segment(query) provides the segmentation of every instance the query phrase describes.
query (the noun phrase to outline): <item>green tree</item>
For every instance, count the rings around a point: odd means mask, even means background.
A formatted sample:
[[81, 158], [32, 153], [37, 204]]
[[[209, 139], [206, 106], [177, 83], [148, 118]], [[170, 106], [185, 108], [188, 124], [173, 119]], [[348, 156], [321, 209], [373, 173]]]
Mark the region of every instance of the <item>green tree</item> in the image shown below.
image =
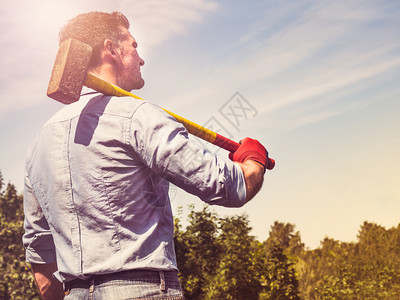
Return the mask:
[[23, 226], [23, 209], [22, 207], [23, 199], [22, 195], [18, 195], [14, 185], [10, 184], [3, 190], [3, 178], [0, 172], [0, 267], [0, 299], [39, 299], [38, 293], [29, 264], [25, 262], [25, 258], [24, 249], [22, 244]]
[[206, 205], [202, 211], [196, 212], [193, 206], [189, 206], [190, 212], [188, 218], [189, 224], [184, 231], [179, 219], [175, 218], [175, 247], [177, 256], [178, 266], [180, 273], [180, 279], [187, 299], [205, 299], [205, 293], [210, 281], [214, 277], [222, 251], [217, 241], [218, 235], [218, 219], [215, 213], [209, 211]]
[[206, 299], [229, 299], [240, 300], [257, 299], [262, 287], [260, 282], [256, 276], [254, 265], [254, 246], [255, 239], [249, 234], [251, 229], [247, 216], [239, 216], [229, 217], [220, 219], [220, 232], [218, 240], [220, 246], [223, 250], [217, 270], [216, 275], [207, 287]]
[[297, 254], [303, 251], [304, 246], [301, 242], [300, 236], [298, 232], [294, 233], [294, 225], [275, 222], [271, 229], [269, 237], [264, 243], [263, 247], [265, 252], [265, 258], [261, 266], [262, 266], [264, 275], [263, 277], [263, 281], [264, 290], [262, 294], [262, 299], [299, 299], [299, 286], [295, 264], [297, 261]]
[[364, 222], [359, 232], [358, 238], [358, 242], [356, 250], [358, 255], [363, 254], [358, 258], [361, 265], [371, 264], [375, 266], [390, 265], [395, 266], [400, 266], [400, 224], [397, 228], [385, 229], [384, 227], [374, 223]]
[[195, 212], [192, 207], [189, 216], [189, 224], [185, 230], [178, 219], [175, 220], [176, 233], [175, 242], [182, 283], [187, 299], [332, 299], [397, 299], [400, 293], [400, 226], [388, 229], [374, 223], [364, 222], [360, 229], [357, 242], [342, 242], [326, 237], [318, 248], [313, 250], [306, 250], [301, 240], [299, 232], [295, 232], [293, 224], [276, 222], [272, 226], [267, 240], [261, 243], [251, 236], [249, 222], [245, 216], [222, 218], [211, 212], [205, 207], [201, 212]]
[[184, 231], [179, 218], [175, 219], [175, 244], [182, 285], [187, 299], [233, 299], [237, 300], [246, 299], [299, 299], [297, 275], [295, 267], [296, 258], [295, 254], [303, 250], [304, 246], [301, 242], [299, 233], [294, 233], [294, 225], [277, 223], [271, 229], [270, 238], [263, 244], [258, 242], [250, 233], [251, 229], [246, 215], [221, 218], [214, 213], [210, 212], [206, 205], [201, 212], [195, 212], [192, 205], [189, 215], [189, 224]]
[[400, 293], [399, 254], [399, 227], [387, 230], [383, 227], [372, 223], [364, 222], [359, 233], [357, 243], [346, 243], [325, 239], [319, 252], [318, 264], [314, 264], [319, 270], [315, 286], [315, 295], [317, 299], [397, 299]]

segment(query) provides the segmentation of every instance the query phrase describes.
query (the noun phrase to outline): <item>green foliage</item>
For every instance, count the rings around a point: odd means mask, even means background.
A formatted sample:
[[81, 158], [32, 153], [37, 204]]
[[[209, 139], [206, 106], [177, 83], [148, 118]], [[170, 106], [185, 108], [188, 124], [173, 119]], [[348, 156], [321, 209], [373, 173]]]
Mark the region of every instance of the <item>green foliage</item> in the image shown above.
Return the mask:
[[302, 296], [306, 299], [397, 299], [400, 294], [400, 265], [399, 261], [400, 251], [399, 241], [400, 227], [387, 230], [381, 226], [371, 223], [365, 222], [361, 227], [357, 243], [345, 243], [326, 238], [318, 249], [304, 253], [302, 257], [306, 262], [306, 270], [300, 280]]
[[[398, 299], [399, 291], [399, 275], [397, 270], [390, 270], [389, 268], [385, 267], [379, 270], [375, 270], [369, 266], [365, 266], [364, 268], [358, 269], [351, 268], [341, 269], [337, 276], [325, 276], [319, 284], [316, 290], [318, 295], [324, 299], [372, 299]], [[365, 275], [360, 278], [360, 274], [364, 274]], [[372, 272], [377, 272], [372, 276]]]
[[214, 276], [219, 262], [219, 258], [222, 253], [222, 249], [217, 241], [218, 219], [214, 213], [208, 211], [206, 207], [200, 212], [195, 212], [192, 205], [189, 217], [189, 224], [184, 232], [179, 219], [175, 219], [175, 247], [178, 260], [178, 265], [180, 272], [180, 277], [182, 284], [185, 288], [185, 293], [189, 299], [204, 299], [207, 286], [210, 278]]
[[0, 299], [39, 299], [38, 294], [30, 268], [29, 264], [25, 262], [25, 256], [21, 238], [23, 234], [23, 211], [22, 207], [23, 197], [18, 195], [14, 185], [8, 184], [5, 190], [3, 190], [3, 179], [0, 172]]
[[286, 224], [275, 222], [271, 229], [269, 237], [263, 245], [265, 258], [264, 259], [264, 273], [267, 277], [263, 277], [263, 285], [265, 287], [261, 295], [263, 299], [299, 299], [298, 279], [297, 278], [298, 275], [295, 268], [295, 264], [297, 260], [294, 255], [302, 251], [304, 246], [301, 242], [299, 233], [294, 233], [294, 226], [291, 224]]
[[[190, 224], [183, 230], [179, 219], [175, 219], [175, 244], [182, 285], [187, 299], [233, 299], [237, 300], [260, 299], [298, 299], [298, 284], [293, 262], [283, 252], [283, 248], [266, 246], [257, 242], [254, 237], [250, 235], [251, 228], [247, 216], [238, 216], [223, 218], [217, 217], [215, 213], [210, 212], [206, 205], [201, 212], [195, 212], [192, 205], [188, 220]], [[294, 242], [299, 234], [290, 236], [289, 243], [291, 249], [299, 245]], [[267, 245], [276, 245], [270, 240]]]
[[206, 299], [257, 299], [261, 287], [261, 283], [254, 276], [253, 248], [254, 238], [249, 235], [250, 230], [249, 223], [245, 216], [237, 216], [233, 217], [220, 219], [219, 227], [220, 233], [218, 239], [219, 247], [223, 250], [216, 273], [213, 279], [209, 284], [207, 288]]
[[176, 242], [178, 265], [181, 271], [181, 280], [187, 299], [363, 299], [397, 299], [400, 294], [400, 245], [400, 227], [388, 229], [372, 223], [365, 222], [361, 227], [357, 243], [346, 243], [327, 238], [322, 241], [320, 247], [314, 250], [305, 250], [299, 232], [295, 232], [293, 224], [276, 222], [272, 226], [267, 240], [261, 243], [251, 236], [249, 222], [245, 216], [220, 218], [205, 207], [203, 211], [195, 212], [192, 206], [189, 218], [189, 224], [185, 230], [181, 227], [180, 219], [176, 219]]

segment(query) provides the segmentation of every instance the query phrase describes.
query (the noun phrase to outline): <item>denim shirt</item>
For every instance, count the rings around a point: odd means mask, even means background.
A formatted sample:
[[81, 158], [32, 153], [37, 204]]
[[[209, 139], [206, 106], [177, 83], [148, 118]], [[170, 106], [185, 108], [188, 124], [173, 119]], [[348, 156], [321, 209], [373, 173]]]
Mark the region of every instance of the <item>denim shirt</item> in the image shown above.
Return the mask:
[[93, 92], [82, 96], [79, 101], [64, 107], [44, 125], [27, 152], [24, 193], [25, 233], [23, 237], [27, 261], [31, 263], [46, 263], [57, 262], [58, 270], [54, 275], [61, 281], [66, 282], [78, 278], [85, 279], [94, 274], [104, 274], [133, 269], [166, 270], [177, 269], [173, 240], [173, 219], [168, 192], [168, 186], [170, 182], [208, 203], [229, 207], [241, 207], [245, 202], [246, 195], [244, 178], [241, 168], [229, 160], [223, 159], [203, 149], [194, 141], [188, 138], [187, 130], [172, 117], [154, 104], [128, 97], [112, 97]]

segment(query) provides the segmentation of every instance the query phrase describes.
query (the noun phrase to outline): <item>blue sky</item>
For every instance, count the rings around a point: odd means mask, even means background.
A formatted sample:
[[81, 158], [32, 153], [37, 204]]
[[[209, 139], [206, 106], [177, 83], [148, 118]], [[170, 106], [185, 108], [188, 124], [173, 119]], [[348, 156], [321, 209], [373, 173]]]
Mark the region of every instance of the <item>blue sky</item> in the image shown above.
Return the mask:
[[[247, 213], [254, 233], [261, 240], [267, 239], [270, 226], [275, 220], [294, 223], [307, 247], [315, 248], [325, 236], [344, 241], [355, 241], [362, 221], [376, 222], [387, 227], [399, 225], [400, 197], [400, 103], [398, 99], [400, 95], [400, 3], [396, 1], [216, 1], [209, 0], [87, 1], [24, 1], [3, 2], [0, 9], [0, 23], [2, 30], [0, 62], [3, 68], [0, 77], [0, 169], [5, 179], [13, 182], [21, 193], [25, 150], [43, 123], [62, 106], [45, 95], [57, 47], [57, 32], [64, 22], [79, 13], [95, 10], [123, 12], [131, 21], [131, 32], [138, 41], [140, 54], [145, 61], [142, 73], [146, 81], [145, 87], [136, 94], [201, 125], [212, 119], [222, 125], [226, 133], [236, 140], [249, 136], [260, 140], [276, 160], [276, 169], [267, 173], [263, 189], [254, 200], [241, 209], [214, 208], [221, 215]], [[240, 124], [232, 125], [222, 108], [232, 106], [237, 91], [253, 109], [250, 114], [240, 119]], [[172, 192], [174, 208], [192, 203], [202, 208], [201, 201], [180, 190]], [[222, 150], [217, 154], [227, 156]]]

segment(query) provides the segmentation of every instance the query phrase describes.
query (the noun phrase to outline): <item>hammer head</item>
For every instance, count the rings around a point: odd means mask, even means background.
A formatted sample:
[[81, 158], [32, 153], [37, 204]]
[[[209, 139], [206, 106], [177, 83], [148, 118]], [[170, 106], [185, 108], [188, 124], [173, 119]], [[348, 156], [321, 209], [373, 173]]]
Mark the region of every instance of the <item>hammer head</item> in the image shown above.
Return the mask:
[[47, 92], [48, 96], [56, 100], [65, 104], [69, 104], [79, 100], [81, 91], [85, 81], [92, 52], [91, 46], [72, 38], [61, 43], [57, 54]]

